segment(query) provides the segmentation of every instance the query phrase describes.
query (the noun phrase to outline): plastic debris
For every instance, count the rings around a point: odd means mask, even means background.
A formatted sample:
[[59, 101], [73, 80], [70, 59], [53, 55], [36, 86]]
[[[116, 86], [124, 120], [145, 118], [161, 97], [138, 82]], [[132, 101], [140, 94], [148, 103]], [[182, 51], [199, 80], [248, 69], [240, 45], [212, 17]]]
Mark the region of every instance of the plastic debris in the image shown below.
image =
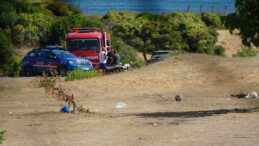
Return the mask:
[[116, 108], [126, 108], [126, 104], [122, 102], [118, 102], [116, 105]]
[[70, 110], [68, 106], [64, 106], [60, 111], [60, 112], [64, 112], [68, 113]]
[[251, 93], [244, 97], [247, 98], [258, 98], [258, 96], [257, 92], [253, 92]]

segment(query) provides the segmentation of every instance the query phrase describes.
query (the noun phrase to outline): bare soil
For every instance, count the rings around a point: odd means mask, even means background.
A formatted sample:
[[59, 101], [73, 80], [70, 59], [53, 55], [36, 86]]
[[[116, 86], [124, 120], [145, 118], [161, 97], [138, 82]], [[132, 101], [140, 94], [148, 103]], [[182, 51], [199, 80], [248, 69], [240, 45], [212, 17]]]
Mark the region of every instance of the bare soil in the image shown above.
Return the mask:
[[[234, 30], [231, 35], [229, 31], [230, 30], [219, 30], [217, 31], [219, 35], [217, 39], [217, 41], [215, 45], [221, 45], [226, 49], [225, 54], [226, 57], [232, 57], [232, 55], [237, 53], [237, 51], [243, 49], [241, 48], [246, 47], [242, 44], [242, 40], [239, 34], [239, 30]], [[258, 51], [259, 51], [259, 47], [257, 47], [257, 48], [253, 46], [252, 48]]]
[[[60, 84], [65, 84], [68, 93], [74, 94], [77, 101], [86, 108], [89, 108], [92, 113], [81, 113], [73, 114], [59, 113], [59, 109], [66, 104], [49, 97], [47, 97], [43, 88], [40, 88], [31, 82], [27, 81], [13, 82], [0, 82], [1, 99], [0, 106], [0, 127], [7, 130], [3, 144], [8, 146], [13, 145], [259, 145], [259, 113], [255, 110], [249, 110], [259, 105], [259, 99], [240, 99], [229, 96], [232, 94], [237, 94], [241, 92], [248, 93], [254, 91], [259, 92], [259, 79], [258, 58], [220, 58], [211, 56], [196, 54], [186, 54], [176, 57], [167, 59], [143, 68], [115, 74], [78, 81], [68, 82], [60, 81]], [[123, 102], [128, 106], [122, 110], [115, 107], [118, 102]], [[175, 95], [180, 95], [182, 99], [179, 103], [174, 100]]]
[[[111, 145], [205, 145], [253, 145], [251, 146], [259, 145], [259, 112], [255, 108], [259, 106], [259, 98], [248, 99], [232, 97], [231, 94], [250, 93], [253, 91], [259, 93], [259, 58], [223, 58], [198, 54], [186, 54], [175, 57], [172, 57], [140, 69], [136, 69], [125, 72], [117, 73], [84, 80], [67, 82], [59, 80], [59, 84], [65, 85], [67, 93], [74, 94], [76, 100], [85, 108], [90, 109], [91, 113], [80, 113], [74, 114], [60, 113], [59, 111], [65, 104], [65, 103], [46, 96], [44, 89], [38, 87], [36, 83], [31, 81], [24, 81], [0, 82], [0, 128], [7, 130], [2, 145], [10, 146], [15, 145]], [[124, 102], [127, 108], [119, 109], [115, 107], [118, 102]], [[175, 95], [180, 95], [182, 100], [179, 102], [174, 101]]]

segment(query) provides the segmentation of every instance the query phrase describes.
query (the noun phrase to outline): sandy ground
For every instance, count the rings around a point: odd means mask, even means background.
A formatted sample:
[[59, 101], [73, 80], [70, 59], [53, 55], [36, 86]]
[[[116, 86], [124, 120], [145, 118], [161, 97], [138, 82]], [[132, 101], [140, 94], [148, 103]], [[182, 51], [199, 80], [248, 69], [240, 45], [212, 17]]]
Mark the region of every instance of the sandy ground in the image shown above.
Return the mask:
[[[244, 47], [246, 46], [243, 46], [241, 36], [240, 38], [239, 32], [238, 30], [234, 30], [232, 34], [230, 34], [228, 30], [219, 30], [217, 31], [219, 35], [217, 39], [217, 41], [215, 45], [221, 45], [226, 49], [225, 54], [226, 57], [232, 57], [232, 54], [236, 54], [238, 50], [240, 50]], [[259, 51], [259, 47], [257, 47], [257, 48], [253, 46], [252, 48], [258, 51]]]
[[[259, 92], [259, 57], [249, 58], [223, 58], [198, 54], [183, 54], [142, 68], [95, 78], [69, 82], [59, 81], [59, 84], [65, 85], [66, 93], [74, 95], [77, 102], [85, 108], [90, 109], [91, 113], [65, 114], [58, 111], [66, 104], [46, 95], [44, 89], [39, 87], [35, 81], [12, 81], [0, 82], [0, 128], [7, 130], [3, 146], [24, 145], [95, 145], [162, 145], [229, 145], [238, 146], [249, 145], [254, 146], [259, 145], [259, 115], [258, 111], [259, 99], [241, 99], [229, 96], [233, 94]], [[235, 35], [228, 36], [227, 31], [221, 31], [218, 40], [227, 50], [226, 54], [230, 57], [241, 46]], [[126, 108], [120, 109], [115, 108], [118, 102], [126, 103]], [[177, 103], [174, 99], [175, 95], [180, 95], [182, 100]], [[26, 54], [27, 50], [17, 50], [20, 55]]]
[[[161, 62], [156, 63], [143, 68], [96, 78], [69, 82], [60, 81], [60, 84], [64, 84], [67, 92], [70, 94], [74, 94], [76, 99], [84, 108], [88, 108], [93, 113], [83, 113], [71, 114], [59, 113], [59, 111], [65, 103], [46, 96], [44, 89], [39, 87], [33, 82], [28, 81], [10, 82], [1, 82], [0, 85], [1, 100], [0, 105], [0, 128], [7, 130], [3, 144], [8, 146], [15, 145], [259, 145], [259, 115], [257, 110], [250, 110], [259, 105], [259, 99], [240, 99], [229, 96], [240, 92], [249, 93], [253, 91], [259, 92], [259, 79], [258, 58], [220, 58], [211, 56], [196, 54], [187, 54], [176, 57], [167, 59]], [[122, 110], [115, 107], [118, 102], [123, 102], [128, 106]], [[180, 95], [183, 101], [177, 102], [174, 100], [175, 95]]]
[[217, 41], [215, 45], [221, 45], [226, 49], [225, 54], [226, 57], [232, 57], [232, 54], [236, 54], [238, 50], [241, 50], [243, 46], [241, 37], [239, 35], [239, 31], [236, 30], [232, 33], [234, 34], [230, 34], [228, 30], [219, 30], [217, 31], [219, 35]]

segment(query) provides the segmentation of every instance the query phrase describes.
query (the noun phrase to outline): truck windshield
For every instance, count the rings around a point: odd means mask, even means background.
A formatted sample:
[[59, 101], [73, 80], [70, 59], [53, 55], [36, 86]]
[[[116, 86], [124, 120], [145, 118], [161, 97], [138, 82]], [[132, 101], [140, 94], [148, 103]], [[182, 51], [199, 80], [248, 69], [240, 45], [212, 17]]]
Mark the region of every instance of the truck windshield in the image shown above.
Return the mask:
[[99, 39], [97, 38], [79, 38], [77, 39], [73, 38], [75, 39], [70, 39], [68, 40], [68, 44], [69, 50], [99, 50], [100, 46], [99, 48]]

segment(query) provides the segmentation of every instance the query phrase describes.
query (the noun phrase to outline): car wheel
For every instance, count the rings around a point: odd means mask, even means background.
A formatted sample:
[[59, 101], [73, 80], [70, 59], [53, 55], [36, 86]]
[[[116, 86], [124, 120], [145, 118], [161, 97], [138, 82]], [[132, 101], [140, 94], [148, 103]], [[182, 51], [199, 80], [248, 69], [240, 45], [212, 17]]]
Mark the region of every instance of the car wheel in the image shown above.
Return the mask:
[[33, 75], [33, 71], [31, 67], [26, 67], [24, 70], [24, 75], [28, 77]]
[[66, 75], [66, 72], [67, 70], [65, 66], [61, 66], [59, 69], [59, 75], [62, 76], [62, 77]]

